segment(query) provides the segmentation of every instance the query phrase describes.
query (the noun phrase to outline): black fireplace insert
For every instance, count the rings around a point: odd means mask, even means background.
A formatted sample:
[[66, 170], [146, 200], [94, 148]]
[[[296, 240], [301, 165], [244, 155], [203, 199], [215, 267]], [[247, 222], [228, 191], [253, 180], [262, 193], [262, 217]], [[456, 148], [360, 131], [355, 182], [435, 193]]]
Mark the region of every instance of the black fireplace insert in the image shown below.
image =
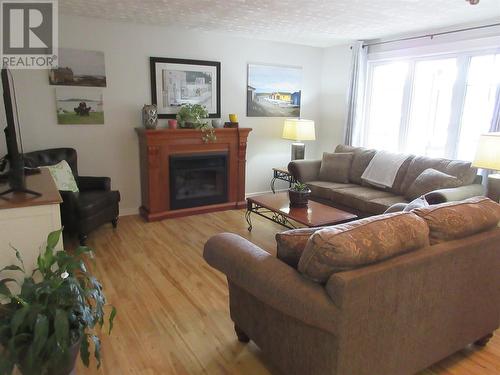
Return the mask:
[[227, 152], [210, 153], [183, 155], [171, 155], [169, 160], [170, 162], [170, 205], [171, 209], [179, 209], [228, 202], [228, 189]]

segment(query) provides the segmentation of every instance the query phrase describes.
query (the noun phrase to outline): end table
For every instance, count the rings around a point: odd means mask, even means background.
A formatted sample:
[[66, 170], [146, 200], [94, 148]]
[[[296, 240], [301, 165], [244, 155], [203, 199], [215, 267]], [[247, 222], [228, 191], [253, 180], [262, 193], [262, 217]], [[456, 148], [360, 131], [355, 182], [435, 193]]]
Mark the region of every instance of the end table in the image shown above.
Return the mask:
[[273, 172], [273, 177], [271, 180], [271, 184], [270, 184], [272, 192], [275, 193], [275, 187], [274, 185], [276, 180], [282, 180], [288, 182], [290, 187], [291, 187], [291, 185], [297, 181], [295, 179], [285, 166], [282, 168], [272, 168]]

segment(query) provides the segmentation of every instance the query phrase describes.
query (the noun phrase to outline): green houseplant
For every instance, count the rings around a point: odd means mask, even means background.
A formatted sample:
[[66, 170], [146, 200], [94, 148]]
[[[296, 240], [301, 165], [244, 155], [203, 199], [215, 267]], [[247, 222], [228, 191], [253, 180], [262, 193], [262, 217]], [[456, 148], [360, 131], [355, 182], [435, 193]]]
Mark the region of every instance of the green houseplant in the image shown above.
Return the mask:
[[[83, 260], [84, 256], [93, 257], [92, 250], [87, 247], [80, 247], [72, 254], [65, 251], [56, 251], [55, 248], [61, 236], [61, 230], [49, 233], [45, 249], [38, 255], [36, 268], [31, 274], [27, 274], [20, 253], [14, 249], [19, 264], [5, 267], [0, 270], [0, 276], [4, 276], [6, 272], [20, 272], [23, 276], [23, 281], [19, 282], [9, 277], [3, 277], [0, 281], [0, 362], [0, 375], [11, 374], [16, 366], [23, 375], [68, 375], [73, 369], [79, 351], [83, 364], [88, 367], [92, 345], [98, 368], [101, 362], [101, 345], [97, 329], [103, 326], [105, 317], [104, 308], [106, 301], [101, 284], [88, 270]], [[113, 306], [109, 316], [109, 333], [111, 333], [116, 310]], [[16, 283], [20, 292], [14, 293]]]
[[216, 141], [215, 129], [209, 125], [208, 120], [209, 115], [206, 107], [198, 104], [185, 104], [181, 106], [181, 107], [176, 117], [180, 128], [189, 128], [200, 129], [202, 132], [202, 138], [203, 142], [207, 143]]
[[297, 182], [290, 187], [289, 192], [290, 207], [305, 207], [308, 205], [308, 201], [311, 191], [307, 185], [303, 183]]

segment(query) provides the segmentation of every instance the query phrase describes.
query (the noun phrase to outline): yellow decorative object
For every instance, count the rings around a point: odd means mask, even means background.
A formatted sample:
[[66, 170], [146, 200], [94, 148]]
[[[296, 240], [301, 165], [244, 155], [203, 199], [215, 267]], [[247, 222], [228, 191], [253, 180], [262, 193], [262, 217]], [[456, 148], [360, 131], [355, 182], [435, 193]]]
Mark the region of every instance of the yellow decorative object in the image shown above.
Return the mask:
[[489, 133], [481, 135], [479, 140], [475, 157], [473, 162], [473, 166], [475, 167], [492, 170], [500, 170], [500, 131], [495, 133]]
[[315, 140], [315, 128], [314, 121], [310, 120], [302, 119], [286, 119], [284, 123], [282, 138], [297, 141], [306, 141]]
[[235, 114], [229, 114], [229, 118], [231, 123], [237, 123], [238, 121], [238, 116]]

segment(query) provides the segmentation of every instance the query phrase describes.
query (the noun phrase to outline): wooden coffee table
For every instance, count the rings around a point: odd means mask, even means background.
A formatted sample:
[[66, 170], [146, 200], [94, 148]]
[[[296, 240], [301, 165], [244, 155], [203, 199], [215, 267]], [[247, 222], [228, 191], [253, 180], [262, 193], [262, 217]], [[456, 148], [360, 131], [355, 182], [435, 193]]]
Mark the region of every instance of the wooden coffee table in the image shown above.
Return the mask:
[[252, 231], [251, 215], [256, 214], [290, 229], [294, 229], [298, 227], [295, 222], [307, 227], [319, 227], [343, 223], [357, 219], [356, 215], [321, 203], [310, 200], [307, 207], [303, 208], [289, 207], [289, 200], [287, 191], [274, 194], [270, 193], [247, 198], [247, 209], [245, 217], [249, 226], [247, 230]]

